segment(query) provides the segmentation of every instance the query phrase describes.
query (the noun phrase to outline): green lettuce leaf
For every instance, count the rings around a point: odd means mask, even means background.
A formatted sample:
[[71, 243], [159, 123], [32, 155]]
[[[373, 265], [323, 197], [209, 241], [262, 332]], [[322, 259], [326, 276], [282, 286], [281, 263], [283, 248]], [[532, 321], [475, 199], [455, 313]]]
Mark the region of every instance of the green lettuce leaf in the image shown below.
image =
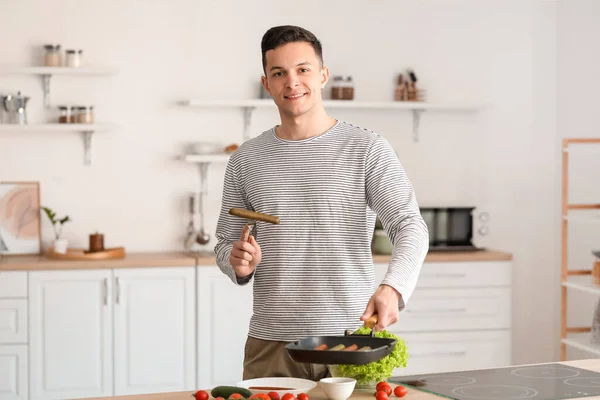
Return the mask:
[[[351, 377], [357, 380], [357, 384], [365, 384], [382, 381], [391, 377], [395, 368], [403, 368], [407, 366], [408, 355], [405, 341], [398, 336], [385, 330], [375, 332], [375, 336], [381, 338], [392, 338], [397, 340], [393, 350], [389, 355], [377, 361], [371, 363], [360, 365], [337, 365], [337, 375], [347, 377]], [[364, 326], [353, 332], [356, 334], [370, 334], [372, 330]]]

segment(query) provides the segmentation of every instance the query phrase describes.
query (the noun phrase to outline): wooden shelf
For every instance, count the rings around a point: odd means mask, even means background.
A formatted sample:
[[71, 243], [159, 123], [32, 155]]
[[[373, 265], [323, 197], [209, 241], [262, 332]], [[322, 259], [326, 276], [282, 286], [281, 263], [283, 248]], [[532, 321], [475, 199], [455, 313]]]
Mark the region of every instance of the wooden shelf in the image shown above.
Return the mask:
[[[413, 101], [368, 101], [346, 100], [323, 100], [324, 108], [351, 109], [407, 110], [412, 112], [413, 136], [414, 142], [418, 141], [418, 131], [421, 114], [426, 111], [474, 112], [486, 107], [482, 104], [468, 103], [433, 103]], [[180, 105], [186, 107], [219, 108], [241, 108], [244, 112], [244, 128], [243, 135], [245, 140], [249, 139], [250, 135], [248, 131], [251, 120], [252, 112], [257, 108], [266, 108], [277, 109], [272, 99], [253, 99], [231, 100], [207, 100], [191, 99], [179, 102]]]
[[593, 344], [590, 342], [591, 338], [591, 333], [573, 333], [562, 339], [561, 342], [566, 345], [598, 355], [600, 355], [600, 345]]
[[113, 130], [118, 128], [118, 125], [109, 123], [87, 124], [70, 124], [48, 123], [46, 124], [28, 124], [24, 125], [12, 124], [0, 124], [0, 133], [5, 132], [29, 133], [58, 132], [75, 132], [83, 134], [84, 146], [84, 165], [91, 165], [92, 161], [92, 135], [97, 132]]
[[44, 103], [47, 108], [50, 107], [51, 78], [56, 75], [69, 76], [104, 76], [115, 75], [119, 72], [117, 68], [105, 66], [96, 66], [68, 67], [22, 66], [9, 66], [5, 65], [0, 67], [0, 74], [9, 75], [31, 75], [43, 77], [43, 87]]

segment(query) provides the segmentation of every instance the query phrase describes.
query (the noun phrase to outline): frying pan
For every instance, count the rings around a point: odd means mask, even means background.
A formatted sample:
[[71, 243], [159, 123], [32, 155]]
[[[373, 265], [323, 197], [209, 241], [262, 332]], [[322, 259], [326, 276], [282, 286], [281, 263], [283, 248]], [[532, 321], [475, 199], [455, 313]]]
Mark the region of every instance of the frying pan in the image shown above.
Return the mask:
[[[286, 345], [286, 351], [295, 362], [334, 365], [346, 364], [357, 365], [366, 364], [377, 361], [390, 354], [394, 348], [397, 340], [392, 338], [376, 338], [373, 329], [370, 334], [354, 334], [350, 330], [346, 330], [343, 336], [317, 336], [309, 337], [290, 343]], [[336, 350], [314, 350], [321, 345], [326, 345], [328, 349], [332, 348], [339, 345], [344, 345], [345, 348], [355, 345], [360, 349], [368, 345], [371, 350], [356, 350], [352, 351]], [[366, 327], [373, 328], [377, 321], [377, 314], [375, 314], [364, 323]]]

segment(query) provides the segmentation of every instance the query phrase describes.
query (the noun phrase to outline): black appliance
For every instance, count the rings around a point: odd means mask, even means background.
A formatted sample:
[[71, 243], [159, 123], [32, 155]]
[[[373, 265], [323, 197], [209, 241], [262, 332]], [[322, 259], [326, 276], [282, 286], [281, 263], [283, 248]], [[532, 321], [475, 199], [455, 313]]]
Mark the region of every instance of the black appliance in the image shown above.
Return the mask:
[[600, 396], [600, 373], [557, 363], [531, 365], [442, 373], [392, 377], [387, 380], [392, 383], [409, 386], [419, 390], [456, 400], [490, 400], [497, 399], [501, 400], [522, 399], [547, 400], [577, 399], [594, 396]]
[[481, 248], [475, 247], [472, 242], [473, 238], [473, 211], [476, 207], [421, 207], [420, 210], [422, 216], [428, 227], [429, 233], [429, 252], [442, 251], [465, 251], [484, 250]]

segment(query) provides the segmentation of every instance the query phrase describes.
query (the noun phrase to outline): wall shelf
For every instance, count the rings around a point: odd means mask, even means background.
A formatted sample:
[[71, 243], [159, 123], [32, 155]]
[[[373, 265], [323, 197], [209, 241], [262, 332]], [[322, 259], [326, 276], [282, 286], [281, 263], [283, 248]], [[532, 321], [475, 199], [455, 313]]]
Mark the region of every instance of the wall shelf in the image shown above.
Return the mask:
[[60, 132], [76, 132], [82, 134], [84, 142], [84, 165], [91, 165], [92, 159], [92, 137], [95, 132], [107, 131], [117, 129], [119, 125], [106, 123], [92, 124], [71, 124], [49, 123], [47, 124], [28, 124], [24, 125], [10, 124], [0, 124], [0, 132], [23, 132], [27, 133]]
[[600, 345], [598, 345], [591, 343], [591, 333], [574, 333], [563, 339], [560, 342], [566, 345], [598, 355], [600, 355]]
[[0, 74], [7, 75], [27, 75], [42, 76], [43, 82], [44, 103], [47, 108], [50, 107], [50, 99], [51, 79], [53, 75], [72, 76], [106, 76], [115, 75], [118, 73], [118, 69], [113, 67], [101, 66], [65, 67], [55, 67], [33, 66], [26, 67], [2, 66], [0, 69]]
[[187, 162], [194, 163], [204, 164], [213, 163], [225, 163], [228, 161], [230, 154], [189, 154], [182, 157], [183, 160]]
[[[485, 107], [481, 104], [469, 103], [434, 103], [411, 101], [392, 101], [380, 102], [348, 100], [323, 100], [324, 107], [334, 109], [369, 109], [392, 110], [406, 110], [412, 112], [413, 128], [413, 140], [418, 142], [419, 127], [421, 114], [426, 111], [474, 112]], [[269, 99], [223, 100], [198, 100], [192, 99], [179, 102], [179, 105], [187, 107], [200, 107], [207, 108], [211, 107], [224, 108], [241, 108], [244, 113], [244, 129], [243, 133], [245, 141], [250, 138], [249, 129], [252, 113], [256, 108], [276, 108], [273, 100]]]

